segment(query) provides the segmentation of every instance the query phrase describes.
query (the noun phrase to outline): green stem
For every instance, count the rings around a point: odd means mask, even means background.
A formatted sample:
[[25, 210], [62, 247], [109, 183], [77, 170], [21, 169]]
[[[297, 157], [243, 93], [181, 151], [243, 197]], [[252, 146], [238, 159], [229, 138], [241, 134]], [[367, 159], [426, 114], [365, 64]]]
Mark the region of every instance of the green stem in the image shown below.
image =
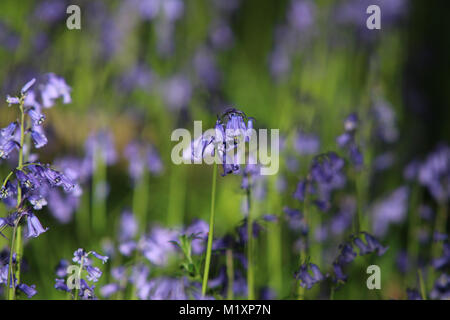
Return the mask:
[[[15, 300], [16, 297], [15, 292], [14, 272], [14, 268], [12, 264], [13, 256], [15, 252], [16, 255], [16, 262], [17, 268], [16, 273], [17, 283], [21, 282], [20, 281], [21, 258], [23, 250], [22, 235], [22, 229], [19, 225], [20, 221], [20, 212], [19, 217], [16, 223], [14, 228], [12, 241], [11, 246], [9, 264], [9, 273], [8, 300]], [[23, 166], [24, 145], [25, 131], [25, 114], [23, 109], [24, 105], [25, 96], [21, 96], [19, 107], [20, 111], [20, 145], [17, 170], [21, 170]], [[22, 190], [19, 182], [18, 184], [17, 189], [17, 202], [16, 209], [18, 210], [22, 200]]]
[[217, 166], [215, 162], [213, 170], [212, 183], [211, 206], [210, 217], [209, 228], [207, 248], [205, 266], [203, 277], [202, 288], [202, 295], [205, 296], [207, 288], [208, 278], [210, 266], [212, 246], [213, 240], [214, 227], [215, 199], [216, 188]]
[[248, 264], [247, 273], [248, 300], [255, 300], [254, 287], [254, 275], [253, 252], [253, 218], [251, 212], [252, 212], [251, 199], [251, 193], [250, 189], [251, 183], [249, 176], [249, 187], [247, 190], [247, 208], [248, 212], [247, 225], [247, 235], [248, 239], [247, 254], [247, 262]]
[[234, 298], [234, 272], [233, 257], [233, 253], [232, 249], [227, 249], [226, 252], [226, 256], [227, 274], [228, 282], [227, 295], [227, 299], [229, 300], [233, 300]]
[[419, 283], [420, 288], [421, 296], [423, 300], [427, 300], [425, 286], [425, 284], [423, 278], [422, 271], [419, 267], [418, 271]]

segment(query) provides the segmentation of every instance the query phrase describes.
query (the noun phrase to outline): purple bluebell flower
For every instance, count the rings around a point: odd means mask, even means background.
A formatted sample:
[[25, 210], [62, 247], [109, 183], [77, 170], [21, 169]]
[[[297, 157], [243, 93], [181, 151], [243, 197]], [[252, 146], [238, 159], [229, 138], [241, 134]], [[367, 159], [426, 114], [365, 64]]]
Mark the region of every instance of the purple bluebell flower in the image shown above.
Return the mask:
[[17, 289], [18, 289], [27, 295], [28, 298], [32, 298], [37, 292], [36, 288], [35, 290], [35, 285], [33, 285], [29, 286], [23, 283], [17, 285]]
[[171, 254], [175, 252], [175, 248], [171, 242], [177, 240], [178, 236], [176, 231], [163, 228], [159, 227], [154, 227], [150, 234], [141, 239], [141, 249], [144, 256], [146, 258], [152, 263], [159, 266], [163, 266], [168, 263], [168, 259]]
[[135, 237], [138, 231], [138, 225], [133, 213], [130, 211], [124, 211], [121, 216], [120, 228], [120, 232], [119, 237], [121, 241], [132, 239]]
[[65, 280], [63, 279], [55, 279], [55, 283], [54, 288], [58, 290], [69, 292], [71, 291], [67, 285]]
[[407, 187], [403, 186], [393, 191], [390, 195], [383, 199], [375, 203], [372, 209], [374, 234], [378, 236], [383, 236], [387, 231], [390, 224], [395, 223], [397, 224], [401, 222], [405, 219], [407, 210], [408, 203], [408, 199], [409, 191]]
[[362, 241], [361, 239], [356, 237], [354, 240], [354, 244], [358, 247], [360, 251], [359, 253], [360, 255], [364, 255], [369, 253], [376, 252], [378, 256], [382, 255], [387, 251], [388, 247], [385, 247], [381, 245], [379, 241], [369, 234], [364, 232], [365, 239], [367, 243], [367, 244]]
[[323, 280], [324, 278], [317, 265], [316, 265], [312, 263], [306, 263], [301, 265], [299, 269], [295, 274], [295, 278], [300, 281], [300, 286], [304, 288], [311, 289], [313, 285]]
[[35, 127], [34, 130], [31, 130], [31, 137], [36, 148], [41, 148], [47, 144], [48, 142], [48, 141], [42, 130], [39, 130], [38, 127]]
[[67, 267], [69, 266], [69, 262], [65, 259], [61, 259], [57, 266], [55, 271], [56, 275], [60, 278], [63, 278], [67, 276]]
[[13, 97], [9, 95], [7, 95], [6, 101], [8, 104], [10, 106], [14, 104], [18, 104], [20, 103], [20, 99], [17, 97]]
[[39, 112], [34, 108], [30, 108], [27, 112], [33, 122], [34, 126], [38, 126], [42, 125], [46, 118], [45, 115]]
[[205, 220], [197, 219], [186, 229], [185, 233], [188, 235], [193, 235], [192, 244], [191, 242], [192, 248], [192, 252], [195, 254], [201, 254], [205, 250], [207, 238], [208, 237], [209, 227]]
[[12, 139], [14, 136], [18, 127], [18, 123], [19, 122], [15, 121], [11, 123], [6, 127], [1, 129], [0, 132], [2, 138], [8, 140]]
[[191, 84], [185, 76], [181, 75], [175, 75], [166, 82], [163, 89], [164, 95], [164, 100], [169, 109], [174, 110], [178, 110], [183, 108], [187, 106], [191, 99], [192, 93], [192, 89]]
[[433, 268], [440, 270], [450, 266], [450, 243], [446, 242], [443, 246], [443, 253], [441, 257], [436, 257], [438, 258], [433, 259], [432, 264]]
[[446, 145], [440, 145], [431, 153], [430, 153], [420, 167], [418, 175], [418, 179], [421, 184], [427, 187], [428, 190], [435, 200], [440, 203], [447, 201], [450, 197], [450, 187], [449, 183], [450, 179], [450, 148]]
[[300, 0], [292, 0], [288, 12], [288, 22], [295, 30], [300, 31], [305, 31], [312, 26], [315, 20], [315, 6], [314, 2], [310, 1]]
[[294, 209], [292, 209], [288, 207], [284, 207], [283, 211], [284, 211], [287, 220], [289, 224], [289, 228], [293, 230], [298, 230], [302, 233], [300, 234], [306, 235], [308, 232], [308, 225], [307, 225], [303, 214], [300, 210]]
[[147, 160], [147, 166], [150, 173], [157, 175], [161, 174], [163, 172], [164, 168], [161, 158], [159, 154], [155, 148], [150, 146], [147, 150], [146, 154]]
[[9, 158], [10, 155], [14, 149], [19, 149], [20, 145], [19, 143], [13, 140], [8, 140], [2, 145], [0, 145], [0, 158], [5, 159]]
[[[85, 148], [86, 158], [89, 159], [91, 166], [96, 167], [97, 156], [101, 156], [103, 161], [108, 165], [113, 165], [117, 160], [117, 153], [115, 147], [114, 138], [113, 134], [109, 131], [105, 130], [100, 130], [97, 132], [91, 133], [87, 140], [86, 139]], [[92, 167], [91, 170], [92, 173]]]
[[334, 282], [346, 282], [347, 278], [348, 278], [344, 273], [342, 269], [342, 266], [338, 263], [333, 263], [333, 268], [335, 276], [334, 280], [336, 281]]
[[448, 300], [450, 299], [450, 277], [448, 274], [444, 273], [439, 276], [439, 277], [436, 281], [433, 288], [430, 293], [430, 297], [431, 299]]
[[109, 257], [101, 255], [94, 251], [91, 251], [90, 254], [91, 254], [101, 261], [102, 261], [103, 264], [107, 262], [109, 258]]
[[100, 291], [101, 295], [106, 298], [108, 298], [112, 296], [112, 295], [116, 293], [121, 289], [119, 285], [119, 284], [114, 283], [110, 283], [105, 285], [100, 289]]
[[42, 103], [44, 108], [50, 108], [55, 104], [55, 100], [61, 98], [63, 99], [63, 103], [66, 104], [71, 103], [71, 97], [70, 93], [71, 89], [67, 84], [63, 78], [56, 75], [52, 73], [48, 73], [45, 77], [46, 78], [43, 84], [40, 85], [39, 88], [41, 95]]
[[24, 94], [35, 84], [36, 80], [34, 77], [33, 79], [32, 79], [23, 86], [21, 90], [21, 93]]
[[87, 278], [90, 281], [97, 282], [100, 277], [101, 277], [102, 273], [102, 271], [97, 267], [93, 267], [87, 264], [85, 268], [88, 273]]
[[27, 215], [27, 232], [28, 230], [27, 236], [28, 238], [33, 237], [37, 237], [48, 230], [48, 228], [43, 228], [39, 220], [32, 212], [29, 212], [25, 215]]
[[320, 141], [318, 137], [316, 135], [299, 132], [294, 142], [294, 147], [297, 152], [301, 155], [310, 155], [315, 154], [319, 151], [320, 145]]
[[407, 300], [422, 300], [422, 298], [418, 290], [414, 289], [409, 289], [409, 287], [406, 291], [407, 295]]

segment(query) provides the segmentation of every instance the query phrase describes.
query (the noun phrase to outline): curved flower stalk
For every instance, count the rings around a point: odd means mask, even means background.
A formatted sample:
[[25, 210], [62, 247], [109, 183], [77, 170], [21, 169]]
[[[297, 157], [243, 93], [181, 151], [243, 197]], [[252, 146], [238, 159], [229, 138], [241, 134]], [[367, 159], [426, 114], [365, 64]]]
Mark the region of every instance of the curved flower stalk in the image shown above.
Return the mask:
[[[190, 148], [185, 152], [184, 156], [196, 160], [206, 158], [215, 158], [212, 181], [211, 211], [210, 215], [208, 241], [202, 287], [202, 295], [205, 296], [207, 287], [213, 240], [215, 205], [216, 177], [217, 169], [217, 160], [220, 158], [223, 170], [222, 177], [232, 173], [240, 173], [241, 165], [245, 163], [245, 143], [250, 141], [250, 138], [253, 131], [253, 119], [248, 117], [241, 111], [234, 108], [229, 108], [220, 116], [216, 122], [214, 133], [208, 133], [202, 135], [192, 142]], [[248, 245], [249, 257], [251, 254], [252, 246]], [[251, 235], [252, 224], [249, 220], [249, 231]], [[252, 272], [249, 279], [252, 283]], [[250, 285], [249, 293], [253, 291]], [[249, 298], [254, 296], [249, 294]]]
[[[104, 263], [108, 261], [109, 257], [101, 255], [94, 251], [87, 252], [83, 249], [79, 247], [74, 253], [72, 261], [78, 264], [78, 266], [69, 266], [68, 260], [61, 260], [56, 270], [56, 273], [58, 277], [55, 281], [55, 289], [64, 291], [71, 292], [75, 289], [75, 293], [73, 293], [73, 299], [78, 300], [78, 298], [85, 300], [96, 298], [94, 291], [96, 285], [89, 285], [87, 281], [92, 282], [97, 282], [102, 274], [100, 268], [93, 266], [92, 260], [88, 257], [91, 255]], [[67, 280], [64, 279], [67, 275]]]
[[[23, 290], [30, 297], [36, 293], [34, 287], [29, 287], [22, 283], [20, 276], [23, 246], [22, 237], [22, 226], [26, 220], [27, 238], [36, 237], [46, 231], [33, 211], [42, 209], [47, 204], [46, 191], [55, 187], [60, 187], [69, 192], [74, 189], [75, 185], [69, 177], [53, 169], [48, 165], [43, 165], [37, 161], [27, 162], [30, 148], [26, 141], [32, 141], [35, 148], [40, 148], [46, 145], [48, 141], [43, 130], [42, 125], [45, 120], [45, 115], [41, 113], [42, 107], [48, 108], [54, 105], [56, 99], [62, 96], [65, 103], [70, 102], [70, 88], [66, 85], [64, 80], [53, 74], [45, 75], [45, 80], [43, 84], [35, 85], [36, 81], [34, 78], [22, 87], [19, 96], [7, 96], [6, 100], [9, 106], [17, 105], [19, 110], [19, 119], [11, 123], [1, 130], [0, 145], [0, 158], [5, 159], [9, 158], [13, 152], [18, 151], [18, 164], [5, 178], [0, 188], [0, 199], [13, 211], [6, 217], [0, 219], [0, 232], [8, 227], [12, 228], [11, 246], [8, 267], [7, 285], [8, 299], [15, 299], [17, 288]], [[37, 86], [36, 90], [32, 90], [33, 86]]]

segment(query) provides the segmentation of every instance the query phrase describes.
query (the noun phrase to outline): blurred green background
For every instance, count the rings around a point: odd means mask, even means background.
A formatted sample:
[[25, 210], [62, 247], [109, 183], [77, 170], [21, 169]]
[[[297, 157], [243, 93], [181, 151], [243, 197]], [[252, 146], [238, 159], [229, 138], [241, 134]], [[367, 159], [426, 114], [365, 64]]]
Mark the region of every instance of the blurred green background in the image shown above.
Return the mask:
[[[437, 1], [432, 4], [424, 1], [379, 1], [382, 12], [382, 30], [367, 30], [366, 25], [365, 1], [301, 1], [304, 7], [295, 11], [292, 0], [245, 0], [185, 0], [180, 12], [172, 8], [155, 14], [140, 7], [145, 1], [70, 1], [81, 7], [81, 30], [67, 30], [66, 1], [2, 0], [0, 4], [0, 92], [2, 97], [15, 92], [30, 78], [50, 71], [62, 76], [72, 89], [72, 103], [47, 110], [46, 129], [49, 133], [49, 144], [38, 152], [44, 163], [65, 155], [82, 156], [84, 143], [91, 131], [108, 128], [113, 134], [120, 161], [106, 170], [110, 193], [102, 206], [93, 195], [95, 179], [85, 186], [80, 206], [71, 222], [61, 225], [49, 214], [40, 214], [42, 223], [50, 228], [48, 232], [26, 244], [24, 255], [30, 271], [23, 274], [25, 281], [38, 285], [37, 299], [62, 299], [66, 296], [54, 289], [54, 269], [60, 258], [70, 258], [77, 248], [102, 251], [102, 243], [115, 238], [122, 209], [145, 210], [149, 228], [157, 224], [172, 227], [191, 223], [194, 218], [209, 219], [211, 167], [205, 166], [175, 166], [170, 161], [172, 129], [178, 128], [192, 129], [194, 119], [213, 127], [217, 115], [229, 106], [233, 106], [254, 117], [258, 128], [278, 128], [286, 143], [279, 175], [268, 178], [268, 193], [257, 205], [257, 215], [272, 214], [281, 215], [284, 206], [299, 206], [292, 196], [297, 182], [307, 171], [312, 156], [296, 156], [291, 144], [297, 132], [317, 134], [320, 138], [320, 152], [337, 150], [336, 137], [343, 132], [343, 122], [348, 113], [357, 112], [362, 119], [361, 141], [365, 157], [363, 196], [366, 205], [401, 184], [403, 168], [411, 159], [426, 153], [441, 140], [448, 141], [449, 100], [448, 59], [448, 22]], [[295, 238], [285, 225], [269, 225], [257, 242], [257, 288], [268, 286], [277, 292], [277, 298], [290, 297], [293, 284], [292, 274], [298, 266], [298, 253], [293, 245]], [[416, 286], [415, 279], [401, 274], [395, 267], [396, 253], [406, 242], [404, 226], [399, 226], [383, 240], [391, 246], [389, 252], [376, 262], [383, 268], [383, 290], [377, 293], [365, 289], [365, 261], [359, 261], [351, 269], [354, 276], [334, 297], [344, 299], [405, 298], [405, 288]], [[133, 138], [147, 141], [157, 148], [164, 164], [163, 175], [148, 177], [148, 185], [134, 190], [127, 173], [125, 147]], [[233, 231], [243, 218], [242, 209], [243, 194], [238, 176], [218, 179], [216, 211], [216, 235], [220, 236]], [[379, 101], [386, 101], [395, 113], [399, 137], [394, 143], [382, 144], [372, 139], [370, 129], [373, 124], [372, 106]], [[395, 153], [395, 163], [382, 173], [370, 168], [375, 157], [387, 152]], [[107, 213], [106, 230], [97, 231], [89, 217], [101, 209]], [[16, 117], [3, 99], [0, 110], [0, 126], [5, 126]], [[285, 162], [293, 156], [298, 162], [296, 172], [289, 171]], [[281, 175], [286, 179], [286, 191], [281, 193], [275, 189]], [[307, 297], [324, 297], [316, 288]], [[7, 173], [8, 168], [3, 164], [1, 173]], [[337, 242], [330, 245], [332, 251], [337, 249]], [[105, 275], [98, 286], [108, 281]], [[0, 238], [0, 247], [8, 244]], [[283, 235], [277, 241], [273, 234]]]

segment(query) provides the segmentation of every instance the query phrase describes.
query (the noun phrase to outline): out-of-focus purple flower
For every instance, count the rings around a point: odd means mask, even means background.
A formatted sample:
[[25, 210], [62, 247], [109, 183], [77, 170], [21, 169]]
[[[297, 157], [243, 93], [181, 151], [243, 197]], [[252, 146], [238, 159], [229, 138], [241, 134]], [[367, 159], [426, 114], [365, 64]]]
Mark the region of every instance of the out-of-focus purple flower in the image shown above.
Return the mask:
[[167, 229], [160, 227], [155, 227], [148, 236], [145, 236], [140, 242], [140, 247], [144, 256], [152, 263], [159, 266], [163, 266], [167, 264], [170, 255], [175, 252], [175, 248], [171, 242], [177, 240], [178, 235], [176, 231]]
[[120, 288], [119, 284], [114, 283], [110, 283], [108, 284], [103, 286], [100, 290], [101, 295], [105, 298], [108, 298], [120, 290]]
[[164, 100], [169, 109], [174, 110], [178, 110], [183, 108], [187, 106], [190, 102], [192, 93], [192, 89], [191, 85], [189, 81], [185, 76], [181, 75], [176, 75], [171, 78], [165, 82], [163, 89]]
[[391, 143], [395, 142], [398, 138], [398, 130], [396, 126], [396, 119], [395, 114], [391, 106], [387, 102], [383, 101], [379, 101], [375, 103], [373, 108], [373, 112], [375, 119], [375, 128], [377, 136], [384, 142]]
[[438, 270], [443, 269], [449, 266], [450, 266], [450, 243], [446, 242], [443, 246], [443, 252], [442, 256], [437, 258], [433, 259], [432, 264], [434, 268]]
[[446, 201], [450, 198], [450, 148], [446, 145], [440, 145], [431, 153], [427, 157], [420, 167], [418, 175], [418, 179], [420, 183], [428, 188], [428, 190], [437, 202], [442, 203]]
[[67, 84], [63, 78], [52, 73], [48, 73], [45, 77], [43, 82], [38, 85], [39, 90], [41, 95], [42, 104], [44, 108], [48, 108], [52, 107], [57, 99], [62, 98], [64, 104], [72, 103], [71, 94], [70, 96], [71, 88]]
[[318, 156], [314, 158], [310, 169], [310, 183], [313, 183], [309, 190], [312, 194], [316, 194], [316, 199], [314, 202], [320, 210], [329, 210], [329, 202], [331, 197], [331, 193], [335, 190], [343, 188], [346, 182], [346, 178], [343, 172], [344, 160], [335, 153], [330, 151], [329, 153]]
[[402, 222], [405, 218], [407, 210], [408, 202], [408, 196], [409, 192], [408, 187], [402, 186], [393, 191], [390, 195], [383, 199], [376, 202], [371, 211], [373, 216], [373, 227], [374, 233], [378, 236], [383, 236], [387, 232], [388, 228], [391, 223], [398, 223]]
[[308, 232], [308, 227], [306, 223], [305, 219], [303, 215], [300, 211], [296, 209], [292, 209], [288, 207], [284, 207], [283, 210], [286, 216], [289, 226], [292, 230], [298, 230], [302, 233], [300, 234], [306, 235]]
[[188, 235], [194, 235], [194, 237], [191, 244], [192, 246], [192, 252], [195, 254], [201, 254], [205, 250], [207, 238], [208, 238], [209, 227], [205, 220], [197, 219], [186, 229], [185, 233]]
[[111, 165], [115, 163], [117, 159], [117, 155], [115, 147], [113, 134], [109, 131], [105, 130], [100, 130], [96, 132], [91, 134], [86, 141], [85, 145], [85, 149], [86, 157], [92, 161], [91, 164], [96, 163], [97, 156], [101, 156], [103, 161], [108, 165]]
[[205, 87], [211, 90], [217, 88], [219, 84], [220, 80], [220, 73], [217, 67], [214, 55], [211, 51], [205, 48], [200, 48], [196, 53], [194, 57], [194, 65], [198, 78], [201, 80]]
[[300, 132], [299, 132], [296, 137], [295, 141], [294, 142], [294, 147], [299, 154], [302, 155], [310, 155], [315, 154], [319, 151], [320, 145], [320, 141], [318, 137], [316, 135], [312, 134], [307, 134]]
[[38, 4], [34, 12], [34, 16], [39, 20], [44, 21], [49, 23], [53, 23], [58, 21], [64, 19], [66, 15], [67, 4], [65, 0], [47, 0]]
[[160, 156], [158, 152], [153, 146], [149, 146], [147, 149], [146, 153], [147, 165], [149, 172], [153, 174], [158, 175], [162, 173], [164, 169], [164, 165], [163, 164]]
[[393, 153], [391, 152], [387, 152], [378, 156], [373, 160], [373, 164], [374, 170], [378, 171], [383, 171], [389, 168], [393, 165], [395, 161], [395, 157]]
[[431, 299], [448, 300], [450, 299], [450, 277], [447, 273], [443, 273], [436, 281], [433, 288], [430, 293], [430, 297]]
[[300, 31], [306, 31], [310, 27], [311, 27], [315, 20], [315, 4], [313, 1], [305, 0], [293, 0], [290, 5], [290, 9], [288, 10], [288, 14], [287, 18], [289, 23], [295, 30]]
[[65, 259], [61, 259], [58, 265], [57, 265], [55, 273], [56, 273], [57, 277], [62, 278], [66, 277], [67, 275], [67, 267], [69, 266], [69, 262]]
[[406, 290], [407, 296], [407, 300], [422, 300], [422, 298], [420, 294], [417, 290], [413, 289], [408, 289]]
[[230, 48], [233, 44], [234, 41], [234, 37], [233, 32], [230, 26], [226, 23], [222, 21], [215, 24], [212, 28], [210, 34], [210, 38], [212, 45], [215, 49], [221, 50], [225, 50]]
[[121, 241], [132, 239], [136, 236], [138, 229], [138, 225], [134, 215], [131, 211], [124, 211], [121, 216], [120, 225], [120, 232], [119, 236]]

